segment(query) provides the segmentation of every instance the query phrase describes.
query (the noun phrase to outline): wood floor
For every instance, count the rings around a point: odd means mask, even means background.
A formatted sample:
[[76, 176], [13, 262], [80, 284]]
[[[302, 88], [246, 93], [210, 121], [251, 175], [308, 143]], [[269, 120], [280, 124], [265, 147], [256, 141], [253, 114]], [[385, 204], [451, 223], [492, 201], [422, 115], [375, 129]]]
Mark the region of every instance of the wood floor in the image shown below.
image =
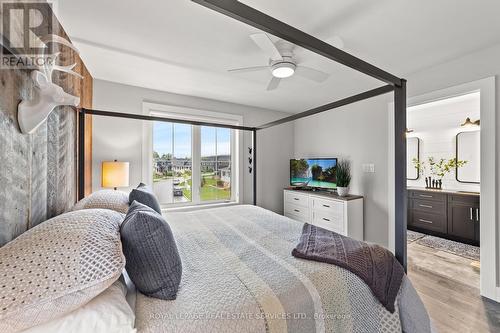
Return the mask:
[[437, 331], [441, 333], [492, 332], [500, 332], [500, 304], [482, 298], [479, 294], [479, 275], [478, 262], [414, 243], [408, 243], [408, 275], [421, 297], [427, 309]]

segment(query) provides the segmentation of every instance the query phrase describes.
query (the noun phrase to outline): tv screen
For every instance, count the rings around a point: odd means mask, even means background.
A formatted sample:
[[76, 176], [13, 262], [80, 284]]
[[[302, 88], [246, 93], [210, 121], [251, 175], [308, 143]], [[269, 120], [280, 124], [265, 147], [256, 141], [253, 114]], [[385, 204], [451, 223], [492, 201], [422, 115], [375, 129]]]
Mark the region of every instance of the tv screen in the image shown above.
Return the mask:
[[298, 186], [333, 189], [336, 188], [336, 174], [337, 158], [318, 158], [316, 159], [294, 159], [290, 160], [290, 186]]

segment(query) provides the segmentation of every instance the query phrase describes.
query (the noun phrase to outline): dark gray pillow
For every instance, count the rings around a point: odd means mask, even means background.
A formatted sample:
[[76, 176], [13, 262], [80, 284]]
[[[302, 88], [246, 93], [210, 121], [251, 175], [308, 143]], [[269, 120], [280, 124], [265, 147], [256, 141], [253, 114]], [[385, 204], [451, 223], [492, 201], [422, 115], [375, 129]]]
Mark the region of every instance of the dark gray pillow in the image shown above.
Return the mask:
[[134, 200], [120, 228], [123, 252], [126, 259], [126, 271], [138, 290], [147, 296], [167, 300], [175, 300], [182, 273], [182, 264], [172, 232], [169, 226], [162, 216], [149, 207]]
[[160, 205], [158, 201], [151, 188], [144, 183], [140, 183], [137, 188], [132, 190], [129, 195], [129, 201], [130, 205], [133, 201], [137, 201], [153, 209], [160, 214], [162, 213]]

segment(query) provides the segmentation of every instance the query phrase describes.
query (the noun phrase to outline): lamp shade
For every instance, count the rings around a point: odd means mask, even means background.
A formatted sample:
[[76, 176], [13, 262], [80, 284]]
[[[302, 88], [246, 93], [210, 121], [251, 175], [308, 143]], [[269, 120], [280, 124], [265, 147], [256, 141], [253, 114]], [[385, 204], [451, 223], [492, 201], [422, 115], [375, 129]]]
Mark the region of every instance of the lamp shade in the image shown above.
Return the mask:
[[129, 162], [107, 161], [102, 163], [102, 187], [106, 188], [129, 187]]

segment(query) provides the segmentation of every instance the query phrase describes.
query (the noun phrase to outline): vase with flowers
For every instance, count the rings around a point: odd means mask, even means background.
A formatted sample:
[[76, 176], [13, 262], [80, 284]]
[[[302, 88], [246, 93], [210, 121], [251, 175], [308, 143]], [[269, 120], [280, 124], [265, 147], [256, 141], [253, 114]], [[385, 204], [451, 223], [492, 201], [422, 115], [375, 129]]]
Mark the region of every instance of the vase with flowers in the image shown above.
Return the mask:
[[442, 181], [445, 176], [453, 170], [464, 166], [468, 161], [463, 160], [459, 160], [455, 158], [450, 159], [446, 159], [442, 158], [438, 160], [431, 156], [425, 161], [421, 161], [415, 158], [412, 161], [415, 168], [419, 171], [421, 175], [425, 175], [427, 171], [430, 172], [431, 176], [426, 176], [425, 179], [426, 184], [426, 188], [437, 189], [442, 189]]

